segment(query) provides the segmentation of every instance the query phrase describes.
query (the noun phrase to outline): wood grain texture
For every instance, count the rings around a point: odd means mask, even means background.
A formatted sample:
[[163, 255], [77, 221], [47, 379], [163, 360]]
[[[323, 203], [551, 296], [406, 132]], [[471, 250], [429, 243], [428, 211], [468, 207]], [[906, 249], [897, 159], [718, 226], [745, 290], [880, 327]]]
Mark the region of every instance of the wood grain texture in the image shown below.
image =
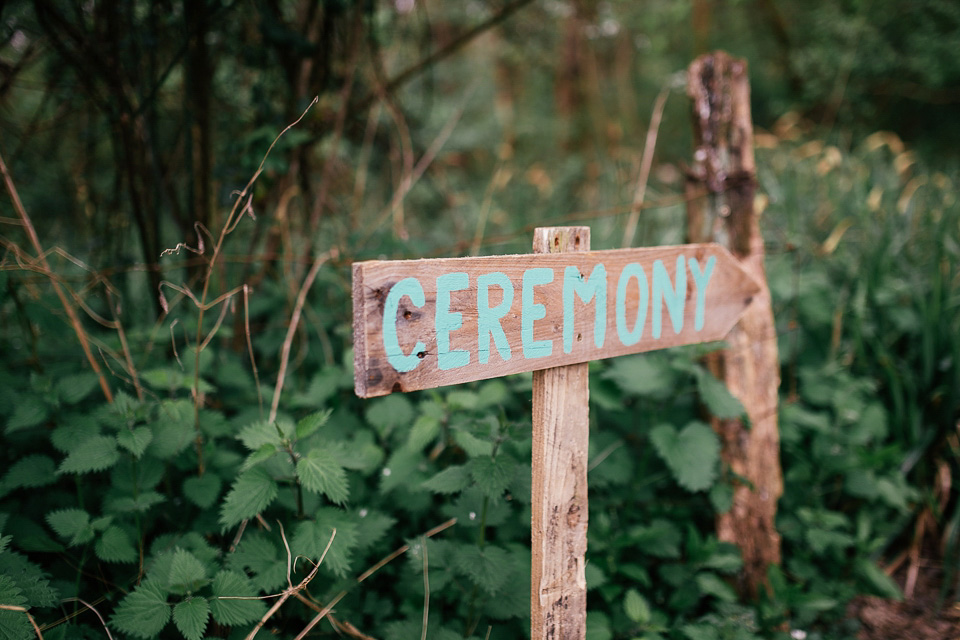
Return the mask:
[[[723, 339], [760, 288], [726, 249], [716, 244], [561, 253], [399, 261], [370, 261], [353, 264], [355, 387], [358, 396], [370, 397], [466, 382], [686, 344]], [[513, 285], [513, 303], [499, 322], [509, 346], [508, 359], [494, 346], [489, 347], [489, 360], [484, 364], [478, 356], [478, 276], [493, 272], [503, 273]], [[565, 268], [575, 266], [582, 278], [589, 278], [598, 264], [603, 264], [607, 273], [604, 342], [599, 348], [595, 343], [596, 299], [586, 303], [573, 294], [573, 340], [570, 352], [566, 354], [563, 341], [564, 321], [563, 293]], [[642, 266], [650, 286], [643, 303], [647, 311], [639, 343], [626, 345], [618, 338], [616, 304], [620, 274], [632, 262]], [[449, 310], [461, 314], [461, 326], [449, 332], [449, 350], [465, 350], [471, 355], [467, 365], [442, 371], [438, 358], [438, 333], [435, 326], [437, 306], [437, 277], [452, 273], [465, 273], [469, 287], [451, 292]], [[533, 287], [533, 302], [544, 306], [546, 316], [533, 322], [533, 340], [551, 342], [553, 351], [548, 357], [525, 357], [522, 341], [522, 282], [526, 270], [545, 267], [553, 271], [553, 281]], [[687, 281], [682, 330], [676, 333], [667, 311], [653, 301], [653, 265], [660, 260], [672, 283], [676, 278], [678, 257], [683, 257]], [[384, 322], [396, 321], [396, 332], [403, 354], [411, 355], [416, 344], [423, 343], [415, 369], [401, 372], [389, 363], [383, 337]], [[406, 278], [416, 278], [424, 292], [424, 305], [417, 307], [409, 296], [401, 299], [394, 319], [384, 317], [387, 297], [394, 285]], [[702, 268], [712, 257], [717, 260], [705, 288], [703, 328], [696, 330], [695, 316], [699, 292], [688, 261], [693, 260]], [[637, 278], [631, 280], [624, 296], [626, 325], [634, 329], [641, 297]], [[505, 295], [501, 287], [489, 286], [489, 306], [497, 306]], [[652, 328], [655, 313], [662, 317], [662, 334], [654, 339]]]
[[729, 248], [761, 288], [751, 305], [727, 337], [729, 349], [709, 355], [707, 365], [745, 407], [750, 427], [739, 420], [711, 420], [723, 443], [722, 457], [732, 472], [748, 481], [735, 486], [732, 510], [717, 517], [717, 532], [720, 540], [739, 545], [745, 566], [739, 577], [739, 592], [748, 597], [756, 597], [766, 581], [767, 568], [780, 562], [780, 536], [775, 527], [776, 506], [783, 489], [779, 454], [778, 409], [779, 365], [776, 332], [764, 265], [764, 244], [754, 207], [756, 176], [746, 61], [719, 52], [699, 57], [688, 69], [688, 94], [693, 101], [695, 160], [688, 188], [705, 189], [712, 195], [689, 209], [689, 239], [694, 242], [719, 241]]
[[[585, 561], [588, 515], [587, 480], [589, 427], [589, 383], [588, 364], [583, 363], [535, 371], [533, 379], [532, 527], [531, 608], [531, 639], [536, 640], [582, 640], [586, 634], [586, 596]], [[535, 230], [534, 251], [538, 253], [557, 253], [589, 250], [589, 227], [568, 227], [564, 228], [539, 228]]]

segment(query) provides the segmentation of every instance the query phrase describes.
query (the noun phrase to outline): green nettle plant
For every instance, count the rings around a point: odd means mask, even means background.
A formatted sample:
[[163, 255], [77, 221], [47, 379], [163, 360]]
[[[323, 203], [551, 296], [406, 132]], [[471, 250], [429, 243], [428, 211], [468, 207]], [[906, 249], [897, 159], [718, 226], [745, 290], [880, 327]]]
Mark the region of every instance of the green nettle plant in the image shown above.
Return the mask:
[[[265, 277], [253, 294], [237, 288], [215, 299], [214, 288], [235, 273], [213, 260], [210, 291], [197, 298], [188, 287], [165, 287], [170, 313], [161, 324], [94, 336], [107, 362], [131, 352], [138, 366], [112, 369], [113, 403], [106, 402], [80, 348], [53, 313], [60, 303], [28, 274], [10, 268], [0, 273], [0, 346], [6, 366], [0, 373], [0, 638], [103, 638], [107, 628], [114, 637], [153, 638], [346, 637], [512, 640], [529, 635], [531, 375], [361, 401], [352, 394], [349, 263], [359, 255], [312, 269], [315, 285], [291, 296], [288, 285]], [[769, 588], [757, 603], [742, 603], [727, 580], [742, 567], [738, 550], [713, 536], [715, 515], [730, 510], [734, 486], [744, 481], [725, 466], [705, 413], [738, 418], [743, 408], [700, 363], [713, 344], [592, 362], [587, 576], [589, 640], [752, 640], [803, 631], [808, 639], [854, 637], [856, 623], [841, 623], [846, 604], [857, 592], [902, 597], [880, 564], [914, 543], [916, 518], [934, 516], [949, 576], [957, 569], [960, 510], [937, 478], [943, 466], [959, 473], [955, 431], [960, 383], [960, 229], [950, 174], [915, 183], [880, 151], [869, 147], [852, 154], [785, 142], [758, 154], [770, 258], [768, 264], [784, 369], [780, 421], [785, 488], [778, 521], [785, 562], [769, 571]], [[260, 382], [277, 375], [275, 408], [266, 409]], [[291, 309], [302, 309], [310, 327], [291, 330]], [[235, 303], [237, 322], [225, 322], [226, 305]], [[84, 275], [64, 266], [64, 281]]]

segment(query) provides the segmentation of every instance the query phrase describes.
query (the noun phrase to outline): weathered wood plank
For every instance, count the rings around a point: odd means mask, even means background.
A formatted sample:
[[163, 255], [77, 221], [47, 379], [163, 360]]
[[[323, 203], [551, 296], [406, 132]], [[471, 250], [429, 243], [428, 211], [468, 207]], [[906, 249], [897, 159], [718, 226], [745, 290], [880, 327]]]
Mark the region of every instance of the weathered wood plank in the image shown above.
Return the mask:
[[[582, 640], [586, 633], [586, 598], [585, 561], [588, 515], [587, 478], [589, 430], [589, 375], [587, 362], [534, 372], [532, 417], [533, 431], [532, 467], [531, 588], [531, 639], [536, 640]], [[534, 251], [538, 253], [558, 253], [589, 250], [590, 232], [588, 227], [535, 229]]]
[[751, 302], [759, 287], [725, 248], [715, 244], [692, 245], [603, 251], [400, 261], [370, 261], [353, 264], [355, 385], [358, 396], [371, 397], [549, 368], [656, 349], [722, 339]]

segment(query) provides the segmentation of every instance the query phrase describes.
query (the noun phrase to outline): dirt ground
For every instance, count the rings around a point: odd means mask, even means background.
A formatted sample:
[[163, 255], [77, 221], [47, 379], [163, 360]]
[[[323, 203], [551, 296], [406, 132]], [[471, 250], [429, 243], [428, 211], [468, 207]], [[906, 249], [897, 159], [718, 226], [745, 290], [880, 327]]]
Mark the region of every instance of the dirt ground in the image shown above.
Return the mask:
[[[858, 597], [849, 606], [847, 614], [860, 620], [862, 627], [858, 635], [858, 640], [960, 640], [960, 604], [948, 598], [941, 609], [937, 609], [942, 573], [938, 565], [921, 562], [912, 596], [901, 602], [870, 596]], [[903, 589], [906, 582], [906, 569], [893, 576]]]

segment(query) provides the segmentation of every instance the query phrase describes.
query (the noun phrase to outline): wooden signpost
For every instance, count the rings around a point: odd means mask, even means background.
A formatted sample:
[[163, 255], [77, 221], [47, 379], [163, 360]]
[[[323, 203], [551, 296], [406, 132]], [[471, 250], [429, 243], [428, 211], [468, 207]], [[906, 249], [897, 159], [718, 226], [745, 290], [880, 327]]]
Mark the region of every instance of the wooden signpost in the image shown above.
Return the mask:
[[587, 524], [588, 361], [724, 338], [762, 288], [726, 249], [715, 243], [591, 252], [588, 227], [537, 228], [534, 239], [534, 254], [425, 260], [360, 262], [353, 265], [355, 392], [363, 398], [534, 371], [533, 403], [532, 632], [532, 639], [581, 639], [585, 637], [586, 589], [584, 570]]

